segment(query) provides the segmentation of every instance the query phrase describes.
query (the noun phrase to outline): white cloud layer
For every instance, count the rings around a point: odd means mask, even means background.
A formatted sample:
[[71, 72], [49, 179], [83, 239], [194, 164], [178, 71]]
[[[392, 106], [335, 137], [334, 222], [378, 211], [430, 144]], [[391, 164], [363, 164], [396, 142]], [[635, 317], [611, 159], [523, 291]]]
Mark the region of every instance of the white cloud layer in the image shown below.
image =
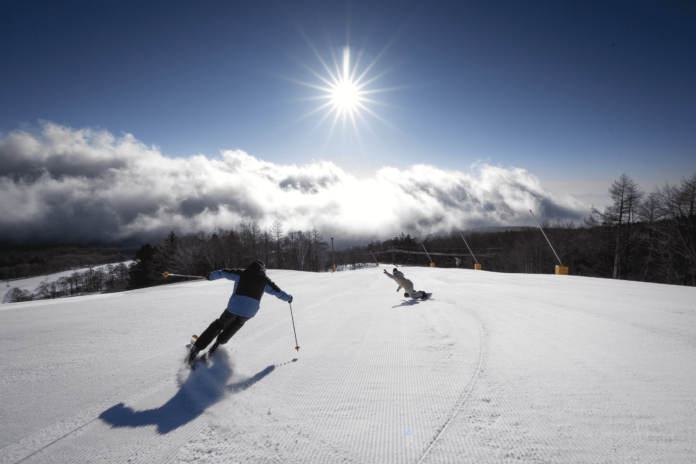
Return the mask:
[[276, 164], [259, 160], [239, 150], [222, 152], [222, 160], [209, 159], [202, 155], [175, 159], [165, 157], [155, 147], [147, 147], [130, 135], [117, 138], [105, 131], [76, 130], [46, 122], [40, 135], [20, 131], [0, 136], [0, 238], [22, 241], [53, 240], [74, 242], [87, 240], [114, 241], [130, 239], [158, 239], [171, 229], [180, 233], [234, 227], [242, 221], [255, 221], [263, 228], [269, 228], [276, 219], [282, 220], [285, 229], [317, 229], [322, 233], [360, 240], [392, 237], [403, 232], [418, 236], [476, 227], [526, 225], [532, 220], [528, 210], [547, 218], [579, 219], [586, 213], [585, 206], [569, 197], [555, 196], [542, 188], [538, 179], [524, 169], [477, 166], [475, 174], [443, 170], [427, 165], [416, 165], [404, 170], [388, 167], [378, 170], [372, 178], [359, 179], [329, 161], [318, 161], [302, 166]]

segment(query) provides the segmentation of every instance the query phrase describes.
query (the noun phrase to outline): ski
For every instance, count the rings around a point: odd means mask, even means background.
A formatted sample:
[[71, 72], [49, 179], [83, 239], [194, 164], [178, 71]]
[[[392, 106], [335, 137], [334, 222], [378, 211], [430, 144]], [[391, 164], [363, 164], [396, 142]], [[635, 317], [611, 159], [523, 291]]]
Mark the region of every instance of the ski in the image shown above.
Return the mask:
[[196, 335], [192, 335], [188, 346], [189, 348], [188, 357], [187, 355], [186, 363], [187, 367], [193, 370], [195, 365], [196, 357], [191, 358], [191, 352], [194, 348], [194, 343], [198, 340], [198, 336]]

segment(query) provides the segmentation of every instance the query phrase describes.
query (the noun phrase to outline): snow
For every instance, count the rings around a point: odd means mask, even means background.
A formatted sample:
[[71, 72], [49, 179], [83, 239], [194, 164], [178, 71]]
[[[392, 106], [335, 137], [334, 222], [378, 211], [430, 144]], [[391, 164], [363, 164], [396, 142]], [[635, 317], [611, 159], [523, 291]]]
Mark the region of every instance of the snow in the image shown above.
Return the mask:
[[224, 310], [233, 285], [228, 281], [198, 281], [127, 292], [5, 305], [0, 313], [0, 463], [149, 462], [187, 463], [242, 462], [440, 463], [485, 462], [696, 462], [696, 288], [552, 275], [501, 274], [459, 269], [406, 268], [405, 274], [418, 288], [434, 293], [429, 302], [407, 300], [382, 273], [382, 268], [319, 274], [290, 271], [269, 271], [270, 278], [295, 298], [292, 305], [300, 350], [296, 351], [288, 304], [266, 294], [259, 312], [208, 362], [191, 371], [182, 365], [190, 335], [199, 333]]

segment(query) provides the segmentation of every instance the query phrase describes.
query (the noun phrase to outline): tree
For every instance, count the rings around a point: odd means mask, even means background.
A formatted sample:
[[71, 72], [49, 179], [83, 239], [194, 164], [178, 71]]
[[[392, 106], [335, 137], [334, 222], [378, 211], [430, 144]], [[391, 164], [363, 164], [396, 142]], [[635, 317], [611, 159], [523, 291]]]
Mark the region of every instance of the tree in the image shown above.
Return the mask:
[[3, 303], [12, 303], [17, 302], [30, 301], [34, 299], [34, 296], [29, 291], [20, 289], [16, 286], [9, 291], [5, 295], [4, 300], [3, 298]]
[[263, 245], [264, 262], [268, 268], [269, 265], [269, 257], [272, 250], [271, 247], [273, 239], [270, 232], [265, 229], [261, 235], [261, 241]]
[[276, 245], [275, 260], [275, 267], [279, 269], [282, 268], [281, 255], [281, 241], [283, 234], [283, 228], [281, 220], [276, 219], [273, 224], [271, 231], [271, 233], [275, 240]]
[[69, 285], [68, 278], [66, 277], [62, 277], [58, 279], [57, 283], [60, 289], [60, 293], [65, 296], [68, 296]]
[[49, 298], [51, 293], [50, 290], [49, 282], [46, 280], [40, 282], [38, 287], [36, 289], [36, 297], [39, 299], [47, 299]]
[[614, 229], [615, 242], [614, 251], [613, 278], [618, 280], [621, 275], [622, 254], [628, 250], [630, 254], [632, 226], [643, 194], [632, 179], [623, 173], [618, 180], [614, 181], [609, 192], [615, 204], [607, 206], [602, 213], [593, 207], [590, 217], [587, 221], [588, 225], [595, 227], [601, 225]]
[[317, 272], [324, 268], [324, 264], [326, 257], [328, 248], [328, 244], [324, 240], [321, 234], [314, 228], [311, 233], [311, 238], [313, 250], [312, 269], [310, 270]]
[[135, 253], [134, 261], [129, 268], [128, 282], [127, 289], [129, 290], [148, 287], [154, 285], [154, 280], [151, 275], [151, 268], [153, 259], [154, 251], [150, 245], [146, 243]]
[[655, 229], [666, 252], [669, 256], [669, 272], [674, 274], [677, 281], [682, 284], [688, 284], [696, 286], [696, 174], [688, 179], [682, 179], [681, 186], [673, 186], [667, 185], [659, 191], [660, 203], [660, 210], [663, 220]]
[[158, 284], [165, 283], [163, 276], [164, 272], [173, 272], [177, 273], [181, 271], [181, 262], [178, 258], [178, 249], [179, 239], [172, 230], [167, 237], [158, 245], [154, 247], [149, 270], [151, 279], [154, 284]]
[[644, 224], [645, 229], [639, 236], [640, 243], [646, 254], [640, 272], [642, 281], [648, 280], [648, 274], [657, 272], [654, 268], [659, 257], [658, 248], [659, 243], [657, 239], [656, 228], [662, 219], [662, 215], [660, 209], [660, 199], [659, 192], [651, 192], [642, 203], [638, 211], [638, 220]]

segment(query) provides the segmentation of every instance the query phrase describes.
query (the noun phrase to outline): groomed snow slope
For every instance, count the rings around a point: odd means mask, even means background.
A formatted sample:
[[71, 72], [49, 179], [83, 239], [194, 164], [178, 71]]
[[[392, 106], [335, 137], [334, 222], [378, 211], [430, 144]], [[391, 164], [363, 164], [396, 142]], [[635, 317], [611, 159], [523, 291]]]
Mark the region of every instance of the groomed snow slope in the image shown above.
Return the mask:
[[199, 333], [224, 309], [233, 285], [230, 281], [193, 282], [123, 293], [4, 305], [0, 311], [0, 463], [301, 462], [425, 463], [502, 462], [696, 462], [696, 289], [566, 276], [515, 275], [452, 269], [404, 268], [417, 287], [435, 293], [429, 302], [407, 301], [379, 268], [333, 274], [269, 271], [272, 279], [296, 298], [293, 306], [300, 350], [296, 353], [288, 305], [266, 294], [260, 312], [208, 364], [191, 371], [181, 366], [190, 334]]

